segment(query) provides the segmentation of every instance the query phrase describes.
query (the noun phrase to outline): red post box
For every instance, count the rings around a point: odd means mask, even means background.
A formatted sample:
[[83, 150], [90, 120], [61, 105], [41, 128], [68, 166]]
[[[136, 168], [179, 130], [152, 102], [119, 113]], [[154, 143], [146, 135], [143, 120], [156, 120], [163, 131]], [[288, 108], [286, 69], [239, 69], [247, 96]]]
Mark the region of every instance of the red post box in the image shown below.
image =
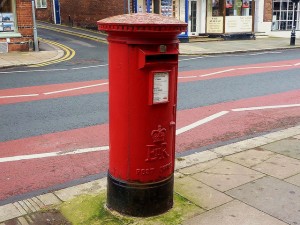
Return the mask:
[[187, 24], [175, 19], [155, 14], [146, 14], [138, 13], [117, 16], [98, 21], [98, 29], [108, 33], [109, 51], [109, 128], [110, 142], [107, 203], [108, 208], [112, 209], [124, 214], [141, 217], [157, 215], [170, 209], [173, 205], [173, 174], [174, 170], [176, 119], [178, 61], [178, 42], [177, 35], [186, 30]]

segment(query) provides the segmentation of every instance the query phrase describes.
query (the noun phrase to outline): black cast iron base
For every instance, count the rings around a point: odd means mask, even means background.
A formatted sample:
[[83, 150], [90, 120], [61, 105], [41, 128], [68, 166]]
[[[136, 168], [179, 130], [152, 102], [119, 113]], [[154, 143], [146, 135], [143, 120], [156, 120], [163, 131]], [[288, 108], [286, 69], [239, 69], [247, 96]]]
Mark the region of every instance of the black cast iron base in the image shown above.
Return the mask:
[[132, 183], [116, 179], [108, 173], [107, 202], [107, 207], [110, 209], [129, 216], [140, 217], [145, 217], [158, 215], [163, 213], [167, 211], [172, 208], [173, 204], [173, 193], [174, 179], [173, 175], [167, 179], [159, 182], [153, 183], [147, 183], [143, 184], [137, 183]]

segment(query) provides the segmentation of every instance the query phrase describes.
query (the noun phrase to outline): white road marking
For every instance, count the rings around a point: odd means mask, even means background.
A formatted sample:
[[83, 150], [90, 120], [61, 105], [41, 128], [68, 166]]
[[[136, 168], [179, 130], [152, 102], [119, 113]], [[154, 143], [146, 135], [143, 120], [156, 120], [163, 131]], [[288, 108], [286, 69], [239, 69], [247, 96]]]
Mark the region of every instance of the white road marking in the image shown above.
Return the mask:
[[233, 71], [236, 69], [226, 69], [228, 70], [224, 70], [215, 72], [202, 75], [199, 75], [199, 77], [203, 77], [215, 75], [227, 72]]
[[57, 91], [42, 93], [45, 95], [57, 94], [58, 93], [67, 92], [77, 90], [89, 88], [99, 86], [107, 85], [108, 83], [107, 81], [106, 83], [96, 84], [95, 85], [83, 86], [75, 88], [67, 89]]
[[195, 58], [182, 59], [178, 60], [179, 62], [182, 61], [186, 61], [198, 59], [205, 58], [203, 57], [193, 57]]
[[230, 112], [228, 111], [222, 111], [218, 113], [217, 113], [205, 118], [195, 122], [196, 123], [193, 123], [187, 126], [181, 128], [177, 130], [176, 131], [176, 135], [178, 135], [195, 128], [199, 126], [209, 122], [222, 116]]
[[40, 95], [38, 94], [27, 94], [25, 95], [20, 95], [6, 96], [0, 96], [0, 99], [10, 98], [14, 98], [27, 97], [35, 97]]
[[[296, 107], [300, 107], [300, 104], [292, 104], [288, 105], [284, 105], [266, 106], [258, 107], [242, 108], [232, 109], [229, 111], [222, 111], [195, 122], [191, 124], [176, 130], [176, 135], [179, 135], [183, 133], [193, 129], [207, 123], [223, 116], [227, 114], [231, 111], [238, 112], [255, 110], [272, 109], [283, 108]], [[23, 160], [37, 159], [50, 157], [54, 157], [68, 155], [80, 154], [101, 151], [105, 151], [109, 150], [109, 146], [104, 146], [100, 147], [96, 147], [92, 148], [80, 149], [77, 150], [64, 152], [64, 151], [46, 153], [27, 155], [16, 156], [0, 158], [0, 163], [7, 162], [11, 162]]]
[[184, 76], [186, 77], [179, 76], [178, 79], [183, 79], [196, 78], [198, 76]]
[[237, 112], [248, 111], [259, 110], [270, 109], [285, 108], [296, 107], [300, 107], [300, 104], [291, 104], [289, 105], [282, 105], [266, 106], [258, 107], [242, 108], [232, 109], [231, 111]]
[[78, 154], [94, 152], [99, 151], [107, 151], [109, 148], [109, 146], [104, 146], [102, 147], [88, 148], [84, 149], [80, 149], [72, 151], [64, 152], [63, 151], [46, 153], [36, 154], [28, 155], [14, 156], [10, 157], [0, 158], [0, 163], [8, 162], [12, 162], [16, 161], [33, 159], [37, 159], [50, 157], [61, 156]]
[[108, 66], [108, 64], [105, 64], [101, 65], [92, 66], [84, 67], [79, 67], [64, 69], [51, 69], [35, 70], [13, 71], [1, 71], [0, 74], [5, 74], [20, 73], [24, 73], [41, 72], [49, 72], [62, 71], [75, 70], [88, 69], [93, 68], [104, 67]]

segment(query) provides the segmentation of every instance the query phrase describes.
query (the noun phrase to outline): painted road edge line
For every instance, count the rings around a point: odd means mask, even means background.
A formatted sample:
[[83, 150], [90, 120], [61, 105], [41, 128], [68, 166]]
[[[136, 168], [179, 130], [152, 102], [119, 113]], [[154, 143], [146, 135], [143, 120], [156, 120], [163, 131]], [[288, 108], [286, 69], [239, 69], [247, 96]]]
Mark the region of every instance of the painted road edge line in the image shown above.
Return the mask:
[[178, 135], [190, 130], [204, 124], [209, 122], [220, 117], [225, 115], [229, 113], [229, 111], [222, 111], [218, 113], [217, 113], [205, 118], [195, 122], [187, 126], [181, 128], [177, 130], [176, 131], [176, 135]]
[[231, 111], [237, 112], [248, 111], [259, 110], [270, 109], [285, 108], [296, 107], [300, 107], [300, 104], [291, 104], [289, 105], [279, 105], [269, 106], [255, 107], [243, 108], [231, 109]]
[[55, 152], [47, 153], [36, 154], [28, 155], [14, 156], [10, 157], [0, 158], [0, 163], [7, 162], [11, 162], [23, 160], [35, 159], [51, 157], [60, 156], [70, 155], [86, 153], [94, 152], [99, 151], [107, 151], [109, 148], [109, 146], [104, 146], [100, 147], [96, 147], [92, 148], [80, 149], [77, 150], [64, 152], [64, 151]]
[[71, 91], [83, 89], [94, 87], [99, 86], [108, 85], [108, 82], [104, 83], [98, 84], [93, 85], [85, 86], [75, 88], [60, 90], [52, 92], [48, 92], [42, 94], [46, 95], [49, 95], [59, 93]]

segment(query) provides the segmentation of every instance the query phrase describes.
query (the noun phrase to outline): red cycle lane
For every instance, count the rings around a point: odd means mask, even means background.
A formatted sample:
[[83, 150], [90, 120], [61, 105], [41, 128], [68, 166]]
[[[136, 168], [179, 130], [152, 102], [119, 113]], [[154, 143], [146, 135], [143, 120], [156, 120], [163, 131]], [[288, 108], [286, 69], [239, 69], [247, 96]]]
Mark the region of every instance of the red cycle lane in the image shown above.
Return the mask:
[[[108, 145], [108, 124], [94, 126], [72, 130], [5, 142], [0, 143], [0, 200], [6, 199], [12, 196], [18, 195], [64, 183], [84, 177], [106, 171], [107, 170], [108, 152], [105, 148], [97, 151], [97, 147], [104, 147]], [[213, 144], [219, 143], [237, 138], [241, 138], [246, 135], [250, 135], [275, 129], [278, 129], [299, 124], [300, 120], [300, 90], [296, 90], [283, 93], [247, 99], [197, 108], [179, 111], [177, 119], [177, 129], [176, 152], [183, 152]], [[88, 148], [96, 148], [83, 153], [82, 152], [69, 155], [65, 155], [75, 150]], [[52, 155], [48, 156], [47, 153], [55, 153], [55, 156]], [[23, 156], [32, 156], [30, 160]]]
[[[59, 84], [54, 84], [38, 86], [15, 88], [0, 90], [0, 104], [11, 104], [15, 103], [33, 101], [72, 96], [105, 92], [108, 92], [108, 80], [95, 80], [93, 81], [78, 82]], [[179, 75], [179, 82], [191, 82], [201, 80], [215, 79], [227, 77], [250, 75], [268, 72], [287, 70], [300, 68], [300, 60], [286, 60], [288, 61], [283, 61], [237, 66], [217, 68], [180, 72]]]

